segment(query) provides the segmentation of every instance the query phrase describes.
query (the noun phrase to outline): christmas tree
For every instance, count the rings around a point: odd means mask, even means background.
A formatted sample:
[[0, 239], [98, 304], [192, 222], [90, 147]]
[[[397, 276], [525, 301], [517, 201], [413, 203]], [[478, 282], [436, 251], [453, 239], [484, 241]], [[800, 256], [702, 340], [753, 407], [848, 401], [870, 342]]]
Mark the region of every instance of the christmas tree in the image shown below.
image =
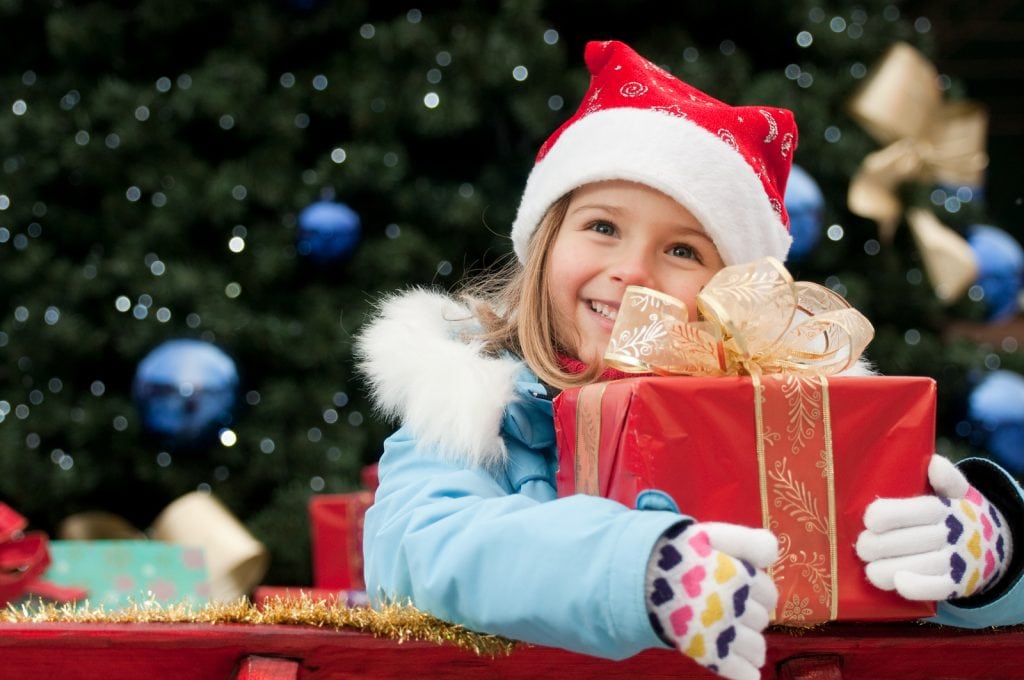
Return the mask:
[[[795, 161], [821, 189], [820, 241], [790, 268], [798, 278], [821, 282], [848, 297], [877, 327], [869, 355], [883, 373], [935, 376], [940, 382], [939, 449], [953, 457], [986, 452], [965, 424], [965, 399], [980, 376], [997, 368], [1024, 372], [1015, 340], [986, 341], [947, 333], [953, 321], [985, 326], [986, 300], [976, 295], [940, 302], [922, 269], [920, 250], [903, 227], [886, 243], [872, 221], [850, 214], [846, 190], [862, 159], [880, 146], [848, 113], [848, 100], [889, 46], [904, 40], [934, 59], [938, 45], [930, 23], [902, 4], [867, 0], [854, 9], [808, 2], [668, 8], [652, 1], [607, 10], [578, 2], [390, 3], [266, 0], [252, 3], [143, 1], [136, 3], [0, 0], [0, 20], [7, 49], [0, 81], [0, 498], [48, 531], [70, 513], [96, 508], [114, 512], [143, 528], [173, 499], [196, 488], [212, 491], [271, 549], [270, 583], [310, 583], [307, 501], [314, 494], [355, 490], [362, 466], [374, 462], [391, 426], [373, 415], [352, 359], [352, 339], [382, 293], [414, 284], [452, 289], [463, 276], [499, 265], [509, 256], [508, 232], [532, 158], [543, 139], [574, 110], [587, 83], [581, 50], [589, 38], [619, 38], [708, 94], [735, 104], [766, 103], [794, 109], [802, 133]], [[163, 431], [146, 405], [160, 407], [160, 379], [142, 370], [155, 348], [178, 338], [195, 340], [225, 356], [218, 403], [186, 406]], [[928, 204], [955, 231], [980, 221], [1003, 225], [1021, 216], [1013, 186], [1001, 179], [981, 198], [934, 206], [934, 181], [900, 187], [901, 201]], [[993, 152], [989, 177], [1011, 177], [1013, 153]], [[943, 79], [949, 100], [971, 95], [961, 75]]]

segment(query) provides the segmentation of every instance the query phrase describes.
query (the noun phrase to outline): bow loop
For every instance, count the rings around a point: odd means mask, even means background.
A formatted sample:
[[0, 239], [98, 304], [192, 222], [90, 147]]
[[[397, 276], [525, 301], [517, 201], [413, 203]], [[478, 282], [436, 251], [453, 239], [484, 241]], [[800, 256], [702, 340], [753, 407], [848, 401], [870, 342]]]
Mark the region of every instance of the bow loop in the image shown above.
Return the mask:
[[772, 257], [750, 263], [727, 267], [716, 273], [696, 298], [701, 318], [691, 322], [685, 303], [665, 293], [637, 286], [627, 287], [605, 356], [608, 364], [623, 371], [683, 375], [757, 375], [771, 373], [835, 374], [853, 365], [873, 336], [872, 324], [836, 293], [815, 283], [795, 282], [782, 264]]

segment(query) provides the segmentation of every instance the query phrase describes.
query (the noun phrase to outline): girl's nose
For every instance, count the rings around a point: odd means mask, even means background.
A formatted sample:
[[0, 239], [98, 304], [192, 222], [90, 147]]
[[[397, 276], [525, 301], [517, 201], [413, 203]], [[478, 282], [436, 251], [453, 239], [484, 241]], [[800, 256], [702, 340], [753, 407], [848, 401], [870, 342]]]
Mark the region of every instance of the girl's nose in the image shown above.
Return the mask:
[[646, 253], [638, 249], [624, 249], [618, 255], [610, 270], [611, 278], [625, 286], [633, 285], [653, 287], [653, 263]]

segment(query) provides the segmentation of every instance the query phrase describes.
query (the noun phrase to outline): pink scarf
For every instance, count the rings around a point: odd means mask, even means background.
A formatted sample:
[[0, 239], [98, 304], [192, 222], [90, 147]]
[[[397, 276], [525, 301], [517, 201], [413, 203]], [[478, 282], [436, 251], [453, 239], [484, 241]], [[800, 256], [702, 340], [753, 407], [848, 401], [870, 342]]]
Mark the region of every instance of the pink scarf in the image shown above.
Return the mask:
[[[580, 374], [587, 370], [587, 365], [583, 362], [575, 358], [563, 354], [559, 354], [558, 358], [561, 368], [567, 372], [573, 374]], [[649, 374], [628, 373], [614, 368], [607, 368], [598, 376], [597, 381], [604, 381], [636, 377]]]

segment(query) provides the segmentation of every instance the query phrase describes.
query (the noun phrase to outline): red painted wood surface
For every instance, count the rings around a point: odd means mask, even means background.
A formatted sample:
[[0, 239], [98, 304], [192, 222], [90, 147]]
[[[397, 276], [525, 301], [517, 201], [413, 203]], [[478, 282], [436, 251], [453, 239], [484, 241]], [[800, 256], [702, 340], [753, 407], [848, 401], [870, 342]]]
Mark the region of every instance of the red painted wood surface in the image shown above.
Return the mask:
[[835, 654], [826, 654], [803, 657], [793, 657], [780, 662], [777, 667], [777, 680], [842, 680], [842, 657]]
[[[671, 650], [651, 650], [619, 663], [544, 647], [522, 645], [509, 656], [481, 657], [450, 645], [416, 642], [399, 643], [360, 633], [299, 626], [212, 625], [206, 624], [39, 624], [0, 624], [0, 678], [7, 680], [40, 680], [51, 677], [72, 680], [111, 680], [145, 678], [230, 680], [249, 656], [291, 660], [299, 680], [430, 677], [522, 679], [543, 677], [570, 678], [708, 678], [714, 677]], [[768, 660], [762, 677], [807, 680], [818, 678], [897, 678], [901, 680], [1024, 678], [1024, 627], [971, 631], [915, 624], [832, 624], [807, 632], [770, 631], [768, 635]], [[811, 663], [824, 655], [839, 657], [840, 677], [832, 669]]]
[[238, 670], [233, 677], [233, 680], [296, 680], [299, 676], [300, 664], [298, 660], [260, 656], [250, 656], [242, 659]]

